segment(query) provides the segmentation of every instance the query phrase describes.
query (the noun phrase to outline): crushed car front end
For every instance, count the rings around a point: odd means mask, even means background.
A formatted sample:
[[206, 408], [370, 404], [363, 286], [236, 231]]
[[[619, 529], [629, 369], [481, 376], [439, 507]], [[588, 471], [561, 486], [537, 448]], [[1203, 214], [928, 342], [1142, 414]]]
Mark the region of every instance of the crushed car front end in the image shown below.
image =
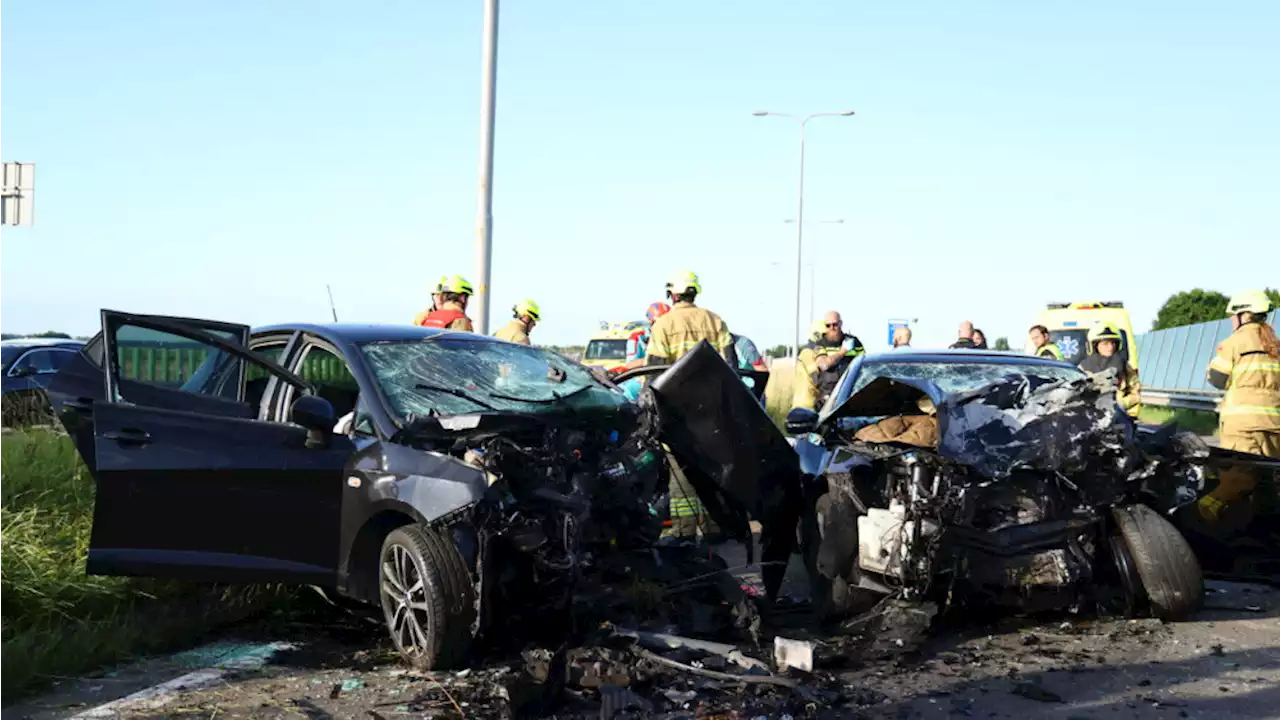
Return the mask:
[[[1194, 556], [1165, 520], [1141, 503], [1185, 479], [1172, 465], [1143, 453], [1131, 422], [1118, 408], [1104, 378], [1088, 377], [1059, 363], [984, 363], [980, 359], [863, 366], [867, 376], [828, 415], [820, 436], [829, 456], [816, 501], [817, 531], [808, 554], [819, 598], [831, 613], [848, 615], [887, 595], [949, 607], [1007, 607], [1026, 611], [1120, 605], [1135, 613], [1143, 603], [1164, 617], [1180, 617], [1196, 608], [1204, 591]], [[1169, 541], [1153, 552], [1135, 552], [1129, 539], [1136, 525]], [[1151, 598], [1142, 581], [1160, 585], [1173, 575], [1183, 580], [1173, 593]]]

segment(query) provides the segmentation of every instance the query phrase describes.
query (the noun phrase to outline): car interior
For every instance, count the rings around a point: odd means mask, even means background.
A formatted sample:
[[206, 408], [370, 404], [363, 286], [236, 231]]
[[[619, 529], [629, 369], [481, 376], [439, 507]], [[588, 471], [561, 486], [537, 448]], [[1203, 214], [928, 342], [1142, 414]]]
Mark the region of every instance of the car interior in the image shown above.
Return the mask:
[[314, 345], [307, 349], [301, 368], [296, 373], [315, 387], [317, 395], [327, 400], [333, 407], [336, 418], [341, 418], [355, 409], [359, 393], [358, 385], [346, 362], [338, 355], [322, 347]]

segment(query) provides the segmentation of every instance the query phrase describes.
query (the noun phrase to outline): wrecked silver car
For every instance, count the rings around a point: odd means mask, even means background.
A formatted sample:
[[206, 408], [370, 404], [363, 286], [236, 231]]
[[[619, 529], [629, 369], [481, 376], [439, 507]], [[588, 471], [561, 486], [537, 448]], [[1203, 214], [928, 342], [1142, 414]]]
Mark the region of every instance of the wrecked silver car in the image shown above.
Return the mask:
[[1149, 613], [1168, 619], [1184, 617], [1199, 607], [1204, 593], [1201, 568], [1183, 536], [1159, 513], [1192, 499], [1203, 480], [1204, 456], [1189, 438], [1140, 432], [1118, 407], [1106, 378], [1090, 377], [1069, 364], [1023, 356], [965, 351], [929, 353], [904, 352], [858, 359], [820, 414], [798, 409], [788, 417], [789, 430], [803, 436], [797, 441], [811, 513], [803, 526], [805, 556], [816, 600], [828, 616], [841, 617], [864, 609], [885, 597], [934, 603], [940, 608], [1091, 609], [1102, 605], [1129, 614]]
[[[283, 582], [316, 586], [333, 595], [381, 607], [391, 639], [404, 658], [419, 669], [461, 663], [477, 640], [500, 640], [513, 623], [561, 634], [573, 617], [565, 611], [584, 573], [611, 573], [620, 589], [647, 563], [655, 574], [678, 572], [717, 579], [717, 568], [653, 550], [662, 524], [652, 502], [666, 486], [666, 436], [690, 473], [755, 487], [763, 470], [745, 465], [718, 473], [726, 453], [717, 445], [685, 442], [679, 415], [660, 416], [653, 391], [643, 409], [583, 366], [545, 350], [474, 335], [409, 326], [279, 325], [252, 331], [242, 324], [102, 311], [102, 331], [53, 379], [49, 397], [96, 481], [97, 494], [87, 573], [230, 582]], [[751, 622], [740, 588], [731, 583], [712, 602], [726, 617], [684, 616], [707, 626]], [[683, 362], [650, 384], [688, 388], [672, 401], [706, 405], [706, 385], [687, 380], [699, 366]], [[768, 419], [727, 364], [743, 406], [755, 405], [759, 418], [743, 427], [767, 426]]]

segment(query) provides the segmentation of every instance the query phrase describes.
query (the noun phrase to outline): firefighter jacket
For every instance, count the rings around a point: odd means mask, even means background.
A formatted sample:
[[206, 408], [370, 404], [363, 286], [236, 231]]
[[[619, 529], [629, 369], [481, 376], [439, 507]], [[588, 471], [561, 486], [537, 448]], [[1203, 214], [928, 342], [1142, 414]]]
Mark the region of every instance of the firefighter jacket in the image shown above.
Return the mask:
[[1267, 353], [1263, 344], [1263, 331], [1268, 328], [1260, 323], [1248, 323], [1239, 328], [1218, 346], [1215, 356], [1208, 366], [1207, 381], [1213, 386], [1227, 391], [1219, 410], [1222, 433], [1261, 431], [1280, 432], [1280, 359]]
[[1136, 418], [1140, 410], [1141, 402], [1141, 385], [1137, 371], [1125, 364], [1124, 369], [1124, 378], [1117, 384], [1117, 402], [1129, 415]]
[[494, 337], [505, 341], [527, 345], [530, 345], [530, 339], [524, 322], [518, 319], [514, 319], [494, 333]]
[[[799, 353], [795, 370], [796, 375], [794, 386], [792, 406], [817, 410], [834, 389], [844, 371], [853, 358], [864, 352], [864, 348], [856, 336], [844, 334], [839, 342], [833, 343], [824, 338], [807, 346]], [[822, 371], [817, 362], [821, 356], [842, 355], [842, 359]]]
[[670, 311], [658, 318], [651, 327], [645, 357], [647, 365], [664, 365], [673, 364], [696, 347], [699, 342], [705, 340], [711, 344], [733, 368], [738, 367], [733, 341], [727, 326], [719, 316], [712, 312], [687, 302], [677, 302]]
[[1064, 361], [1064, 356], [1061, 350], [1056, 343], [1050, 342], [1036, 349], [1035, 354], [1038, 357], [1043, 357], [1060, 361]]
[[473, 328], [471, 321], [459, 307], [450, 307], [446, 306], [436, 310], [424, 311], [417, 316], [414, 323], [420, 326], [471, 332]]

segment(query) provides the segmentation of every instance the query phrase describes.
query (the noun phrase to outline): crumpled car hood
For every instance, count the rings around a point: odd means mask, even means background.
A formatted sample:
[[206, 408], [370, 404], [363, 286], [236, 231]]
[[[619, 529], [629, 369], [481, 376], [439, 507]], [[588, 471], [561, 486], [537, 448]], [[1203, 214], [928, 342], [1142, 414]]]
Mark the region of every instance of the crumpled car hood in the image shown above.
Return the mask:
[[947, 394], [937, 384], [924, 380], [877, 378], [846, 400], [830, 417], [870, 417], [921, 414], [920, 400], [927, 397], [937, 408], [939, 443], [938, 452], [942, 457], [970, 467], [988, 477], [998, 479], [1022, 469], [1072, 474], [1102, 460], [1112, 472], [1131, 473], [1141, 464], [1132, 420], [1118, 408], [1110, 380], [1100, 376], [1054, 382], [1023, 375], [1012, 376], [970, 391]]

